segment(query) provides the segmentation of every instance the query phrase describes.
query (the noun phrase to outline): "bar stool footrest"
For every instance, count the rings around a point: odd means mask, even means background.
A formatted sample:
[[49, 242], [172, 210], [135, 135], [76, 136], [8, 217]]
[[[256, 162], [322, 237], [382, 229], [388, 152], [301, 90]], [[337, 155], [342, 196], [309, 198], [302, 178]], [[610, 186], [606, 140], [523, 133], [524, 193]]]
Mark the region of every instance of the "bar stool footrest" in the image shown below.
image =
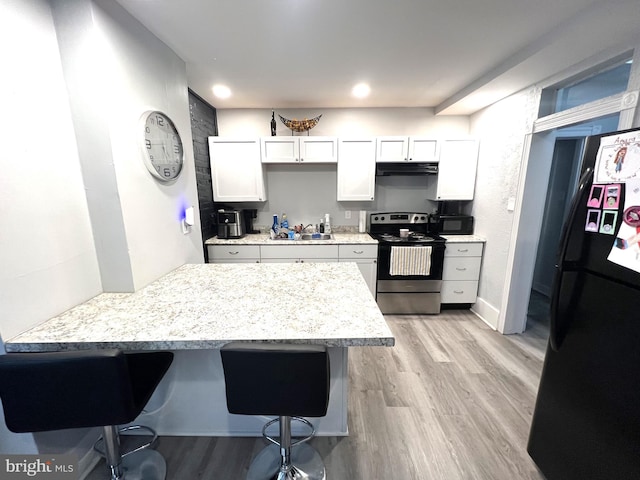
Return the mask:
[[[121, 454], [122, 459], [126, 458], [127, 456], [144, 449], [147, 449], [154, 445], [158, 437], [156, 431], [149, 427], [141, 425], [130, 425], [132, 426], [123, 427], [118, 430], [118, 434], [132, 431], [141, 430], [145, 431], [147, 435], [151, 436], [151, 440], [143, 444], [138, 446], [127, 452]], [[104, 458], [106, 458], [106, 452], [101, 446], [104, 442], [104, 437], [101, 435], [93, 446], [94, 450]]]
[[[290, 417], [292, 421], [295, 420], [302, 423], [310, 429], [310, 433], [306, 436], [302, 438], [296, 440], [292, 440], [291, 447], [308, 441], [315, 436], [315, 428], [311, 422], [309, 422], [306, 418], [295, 416]], [[262, 430], [262, 434], [264, 438], [275, 445], [280, 446], [280, 442], [273, 437], [268, 435], [266, 431], [270, 426], [274, 424], [279, 423], [280, 418], [275, 418], [264, 425]]]

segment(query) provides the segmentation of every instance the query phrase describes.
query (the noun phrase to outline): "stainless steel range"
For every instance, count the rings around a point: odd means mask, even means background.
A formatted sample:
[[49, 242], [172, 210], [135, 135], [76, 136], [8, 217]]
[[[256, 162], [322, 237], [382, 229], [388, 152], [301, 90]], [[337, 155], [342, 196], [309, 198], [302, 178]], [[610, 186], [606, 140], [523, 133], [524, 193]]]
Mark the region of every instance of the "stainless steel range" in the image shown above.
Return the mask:
[[379, 241], [377, 276], [377, 304], [384, 314], [435, 314], [440, 313], [442, 276], [445, 246], [446, 240], [428, 231], [428, 213], [386, 212], [370, 214], [368, 234]]

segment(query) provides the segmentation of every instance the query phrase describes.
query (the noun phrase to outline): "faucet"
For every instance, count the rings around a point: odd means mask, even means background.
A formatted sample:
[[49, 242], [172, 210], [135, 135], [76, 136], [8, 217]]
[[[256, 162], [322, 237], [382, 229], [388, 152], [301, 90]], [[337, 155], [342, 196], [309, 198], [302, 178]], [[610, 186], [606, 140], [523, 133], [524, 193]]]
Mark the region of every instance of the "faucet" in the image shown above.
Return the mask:
[[307, 225], [302, 228], [301, 233], [305, 233], [306, 229], [310, 227], [313, 227], [313, 224], [309, 224]]

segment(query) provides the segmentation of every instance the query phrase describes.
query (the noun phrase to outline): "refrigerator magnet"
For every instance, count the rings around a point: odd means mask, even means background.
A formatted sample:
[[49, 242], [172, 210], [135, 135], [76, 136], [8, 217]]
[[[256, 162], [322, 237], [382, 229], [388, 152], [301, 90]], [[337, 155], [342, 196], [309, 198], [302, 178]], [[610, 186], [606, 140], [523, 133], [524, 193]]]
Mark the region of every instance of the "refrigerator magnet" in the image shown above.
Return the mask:
[[623, 221], [628, 225], [632, 227], [640, 227], [640, 206], [631, 206], [624, 210], [623, 217]]
[[602, 214], [602, 221], [601, 221], [599, 233], [613, 235], [614, 233], [618, 212], [616, 211], [610, 211], [604, 210]]
[[598, 232], [600, 223], [601, 212], [600, 210], [588, 209], [587, 212], [587, 218], [585, 226], [585, 231], [592, 232]]
[[617, 210], [619, 206], [620, 196], [620, 191], [621, 189], [620, 184], [609, 184], [611, 185], [606, 185], [605, 190], [603, 209], [613, 209]]
[[605, 187], [605, 185], [593, 184], [591, 190], [588, 201], [587, 206], [593, 208], [600, 208], [601, 206], [603, 196]]

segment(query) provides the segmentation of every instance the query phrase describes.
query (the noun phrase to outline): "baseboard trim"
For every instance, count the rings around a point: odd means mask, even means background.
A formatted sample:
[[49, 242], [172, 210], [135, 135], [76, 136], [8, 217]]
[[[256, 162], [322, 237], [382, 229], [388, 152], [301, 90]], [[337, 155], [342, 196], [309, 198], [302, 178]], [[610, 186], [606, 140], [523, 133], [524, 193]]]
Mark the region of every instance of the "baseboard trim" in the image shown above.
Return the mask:
[[499, 314], [499, 310], [497, 309], [479, 296], [475, 304], [473, 304], [470, 310], [477, 316], [485, 323], [494, 330], [497, 330]]

